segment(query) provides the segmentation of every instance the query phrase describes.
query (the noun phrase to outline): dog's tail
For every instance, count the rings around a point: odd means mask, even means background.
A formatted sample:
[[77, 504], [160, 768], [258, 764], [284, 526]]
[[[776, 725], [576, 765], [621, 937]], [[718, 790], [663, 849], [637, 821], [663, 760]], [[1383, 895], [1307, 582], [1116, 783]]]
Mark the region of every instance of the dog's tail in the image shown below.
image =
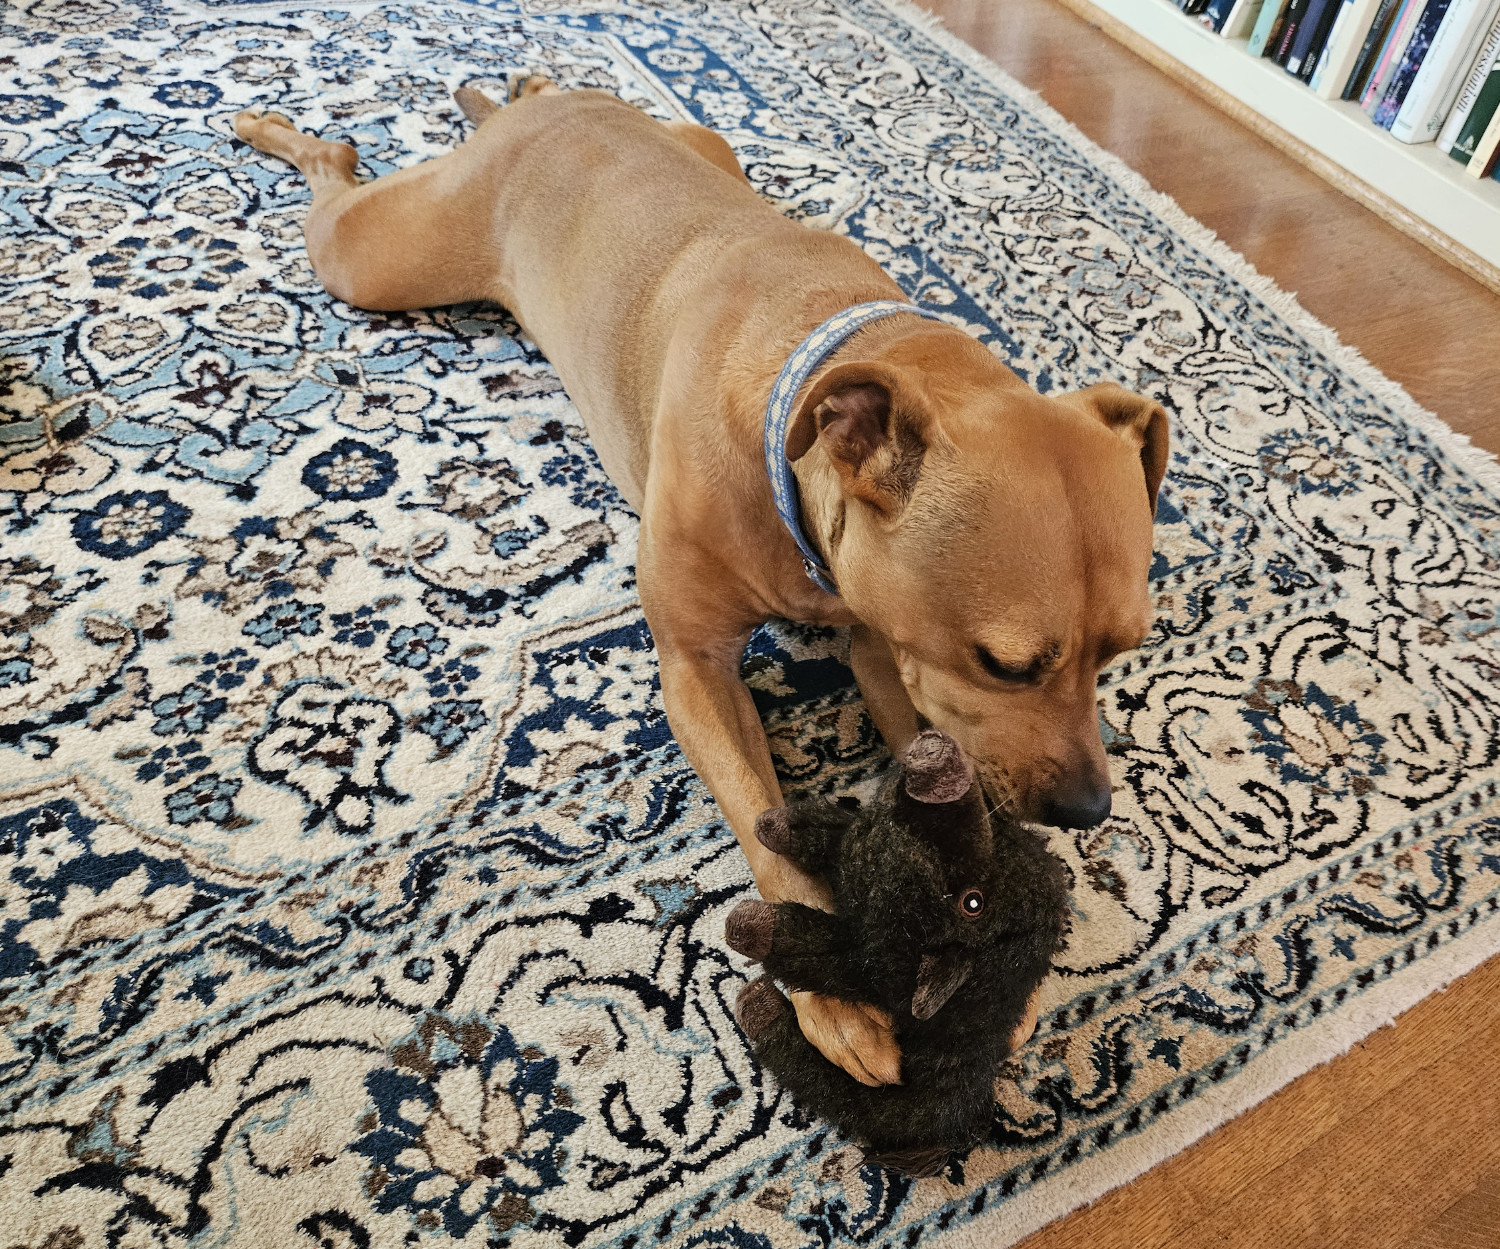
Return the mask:
[[467, 87], [459, 87], [453, 93], [455, 101], [469, 120], [477, 126], [482, 123], [500, 107], [480, 91]]

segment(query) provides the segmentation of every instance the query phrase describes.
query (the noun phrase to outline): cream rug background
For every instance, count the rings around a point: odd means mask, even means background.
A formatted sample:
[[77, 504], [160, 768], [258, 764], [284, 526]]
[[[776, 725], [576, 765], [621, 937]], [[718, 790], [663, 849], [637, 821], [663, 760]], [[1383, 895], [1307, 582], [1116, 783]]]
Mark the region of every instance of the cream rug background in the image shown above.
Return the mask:
[[[1003, 1245], [1147, 1167], [1350, 1043], [1500, 946], [1496, 472], [1191, 221], [1005, 76], [908, 10], [869, 0], [640, 6], [561, 2], [379, 6], [39, 0], [0, 12], [0, 417], [0, 866], [1, 1204], [9, 1241], [32, 1248], [201, 1244], [718, 1246]], [[857, 1152], [796, 1110], [756, 1067], [727, 1012], [746, 969], [722, 947], [722, 921], [750, 880], [715, 810], [668, 735], [631, 576], [636, 522], [601, 473], [551, 369], [499, 309], [375, 317], [329, 300], [305, 265], [301, 177], [233, 141], [226, 121], [247, 104], [273, 104], [321, 134], [355, 141], [373, 174], [446, 150], [465, 132], [448, 93], [526, 65], [718, 128], [784, 211], [858, 239], [918, 299], [967, 327], [1043, 391], [1117, 378], [1158, 397], [1173, 414], [1176, 450], [1158, 521], [1157, 633], [1106, 676], [1100, 701], [1120, 792], [1108, 825], [1052, 839], [1076, 877], [1074, 935], [1036, 1036], [1000, 1081], [992, 1142], [940, 1177], [916, 1183], [859, 1166]], [[838, 635], [780, 627], [757, 635], [746, 663], [790, 788], [866, 793], [887, 762], [855, 698]]]

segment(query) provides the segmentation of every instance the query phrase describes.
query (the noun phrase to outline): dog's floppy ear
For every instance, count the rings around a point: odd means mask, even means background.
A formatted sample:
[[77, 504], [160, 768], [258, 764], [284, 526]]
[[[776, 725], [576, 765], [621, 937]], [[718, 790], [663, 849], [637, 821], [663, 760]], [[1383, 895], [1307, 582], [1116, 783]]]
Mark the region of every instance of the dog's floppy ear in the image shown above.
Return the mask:
[[1167, 415], [1161, 404], [1113, 383], [1101, 383], [1078, 392], [1079, 397], [1089, 402], [1107, 426], [1129, 439], [1139, 448], [1150, 507], [1154, 517], [1159, 489], [1165, 473], [1169, 449], [1169, 431]]
[[880, 363], [857, 361], [830, 367], [815, 382], [797, 408], [788, 429], [786, 451], [788, 459], [795, 462], [819, 443], [840, 475], [845, 491], [885, 511], [898, 510], [915, 485], [925, 447], [912, 401], [904, 395], [896, 371]]

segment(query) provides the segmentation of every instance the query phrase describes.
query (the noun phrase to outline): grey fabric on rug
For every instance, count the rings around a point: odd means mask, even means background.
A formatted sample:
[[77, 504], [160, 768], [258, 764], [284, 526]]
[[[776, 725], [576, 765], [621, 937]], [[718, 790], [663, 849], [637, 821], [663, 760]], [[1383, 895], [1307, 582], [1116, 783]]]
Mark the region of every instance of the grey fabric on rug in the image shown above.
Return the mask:
[[[906, 8], [873, 0], [627, 5], [568, 0], [392, 6], [33, 0], [0, 13], [0, 456], [0, 865], [7, 886], [0, 908], [0, 1213], [14, 1245], [514, 1245], [806, 1247], [861, 1243], [1001, 1246], [1173, 1153], [1500, 948], [1496, 470], [1192, 222], [1005, 76]], [[500, 309], [369, 315], [326, 297], [305, 263], [301, 177], [233, 140], [227, 119], [246, 105], [273, 105], [323, 137], [350, 139], [375, 174], [445, 151], [466, 132], [449, 94], [528, 66], [724, 132], [758, 188], [798, 218], [853, 236], [918, 300], [971, 331], [1042, 391], [1119, 379], [1167, 405], [1175, 436], [1152, 573], [1159, 627], [1101, 682], [1101, 712], [1118, 788], [1108, 824], [1051, 840], [1074, 874], [1074, 930], [1035, 1037], [1000, 1080], [991, 1142], [938, 1177], [915, 1182], [860, 1166], [857, 1150], [799, 1111], [756, 1066], [728, 1011], [747, 968], [722, 946], [723, 917], [751, 888], [737, 849], [667, 731], [631, 574], [637, 523], [604, 476], [551, 369]], [[889, 762], [862, 712], [835, 633], [779, 626], [757, 634], [745, 663], [789, 790], [868, 794]]]

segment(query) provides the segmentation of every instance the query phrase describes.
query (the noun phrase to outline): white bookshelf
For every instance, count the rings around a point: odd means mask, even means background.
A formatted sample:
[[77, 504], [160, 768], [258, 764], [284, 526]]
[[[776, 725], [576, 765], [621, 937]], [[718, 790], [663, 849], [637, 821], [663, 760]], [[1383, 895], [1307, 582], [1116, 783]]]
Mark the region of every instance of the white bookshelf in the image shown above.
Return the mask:
[[1249, 55], [1246, 39], [1226, 40], [1164, 0], [1091, 0], [1091, 6], [1180, 63], [1269, 123], [1322, 156], [1431, 230], [1453, 242], [1490, 268], [1489, 276], [1447, 251], [1473, 275], [1493, 286], [1500, 271], [1500, 181], [1467, 177], [1462, 166], [1430, 143], [1406, 145], [1372, 123], [1355, 103], [1323, 100], [1271, 61]]

